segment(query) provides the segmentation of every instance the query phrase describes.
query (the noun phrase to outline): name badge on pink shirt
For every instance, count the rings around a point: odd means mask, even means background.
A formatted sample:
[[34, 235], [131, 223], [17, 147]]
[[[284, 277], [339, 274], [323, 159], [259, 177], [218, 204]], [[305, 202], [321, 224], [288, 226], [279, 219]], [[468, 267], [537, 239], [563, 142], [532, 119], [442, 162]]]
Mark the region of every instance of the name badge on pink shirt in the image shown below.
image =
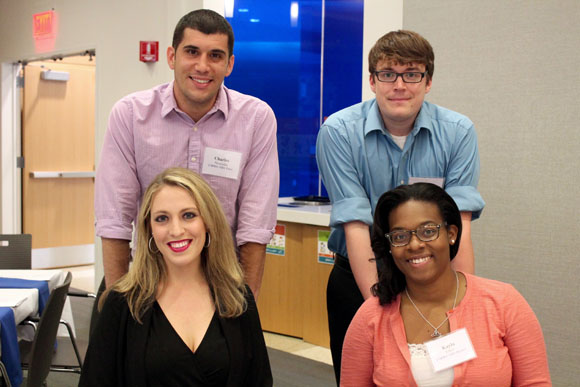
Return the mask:
[[435, 372], [453, 367], [457, 365], [477, 357], [467, 331], [464, 327], [442, 337], [425, 343]]
[[208, 147], [206, 147], [205, 150], [202, 169], [202, 173], [237, 180], [239, 173], [241, 158], [242, 154], [238, 152], [224, 150]]

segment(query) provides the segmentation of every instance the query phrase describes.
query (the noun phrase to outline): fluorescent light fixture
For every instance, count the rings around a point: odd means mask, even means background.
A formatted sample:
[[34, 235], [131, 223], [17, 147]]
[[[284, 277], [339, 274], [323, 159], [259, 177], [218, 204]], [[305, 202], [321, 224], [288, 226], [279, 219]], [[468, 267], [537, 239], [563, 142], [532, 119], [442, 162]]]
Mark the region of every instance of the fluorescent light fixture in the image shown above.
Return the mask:
[[224, 16], [227, 18], [233, 18], [234, 16], [234, 0], [224, 0]]
[[59, 71], [46, 70], [41, 72], [41, 79], [45, 80], [65, 82], [69, 80], [70, 76], [69, 72]]
[[291, 3], [290, 11], [291, 25], [293, 27], [295, 27], [297, 24], [299, 12], [298, 2], [294, 1], [292, 2]]

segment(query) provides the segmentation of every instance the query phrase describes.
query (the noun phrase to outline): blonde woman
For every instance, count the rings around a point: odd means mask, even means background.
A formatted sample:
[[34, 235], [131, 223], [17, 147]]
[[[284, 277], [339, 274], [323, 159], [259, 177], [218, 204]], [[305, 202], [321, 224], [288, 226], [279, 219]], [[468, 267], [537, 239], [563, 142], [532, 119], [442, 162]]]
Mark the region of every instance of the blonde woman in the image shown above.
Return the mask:
[[79, 386], [272, 386], [271, 371], [255, 302], [250, 290], [244, 283], [243, 275], [237, 260], [230, 229], [217, 198], [202, 178], [190, 170], [179, 168], [171, 168], [158, 175], [149, 186], [144, 196], [137, 223], [137, 245], [131, 269], [101, 299], [101, 313], [91, 339]]

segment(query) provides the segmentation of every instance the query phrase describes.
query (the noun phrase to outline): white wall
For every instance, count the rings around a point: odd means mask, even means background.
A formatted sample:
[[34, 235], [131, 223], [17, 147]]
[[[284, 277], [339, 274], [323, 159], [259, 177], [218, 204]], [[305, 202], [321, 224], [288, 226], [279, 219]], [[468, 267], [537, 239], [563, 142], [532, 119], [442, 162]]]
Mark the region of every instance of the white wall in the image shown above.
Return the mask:
[[370, 88], [368, 66], [368, 53], [377, 40], [385, 34], [390, 31], [401, 29], [403, 24], [403, 0], [364, 0], [363, 54], [362, 83], [362, 101], [374, 98], [374, 94]]

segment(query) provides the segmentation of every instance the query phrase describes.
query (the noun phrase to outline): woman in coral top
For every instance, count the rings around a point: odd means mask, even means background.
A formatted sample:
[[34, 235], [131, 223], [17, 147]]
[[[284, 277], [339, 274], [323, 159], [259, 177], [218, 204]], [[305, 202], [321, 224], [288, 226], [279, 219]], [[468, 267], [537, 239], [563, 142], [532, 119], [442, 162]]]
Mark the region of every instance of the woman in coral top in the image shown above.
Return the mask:
[[461, 217], [455, 202], [444, 190], [433, 184], [419, 183], [400, 187], [386, 193], [379, 199], [374, 216], [372, 247], [381, 266], [379, 281], [373, 288], [374, 295], [363, 304], [350, 325], [344, 343], [340, 386], [550, 386], [551, 384], [542, 330], [536, 317], [527, 302], [511, 285], [454, 271], [450, 263], [457, 253], [461, 236]]

